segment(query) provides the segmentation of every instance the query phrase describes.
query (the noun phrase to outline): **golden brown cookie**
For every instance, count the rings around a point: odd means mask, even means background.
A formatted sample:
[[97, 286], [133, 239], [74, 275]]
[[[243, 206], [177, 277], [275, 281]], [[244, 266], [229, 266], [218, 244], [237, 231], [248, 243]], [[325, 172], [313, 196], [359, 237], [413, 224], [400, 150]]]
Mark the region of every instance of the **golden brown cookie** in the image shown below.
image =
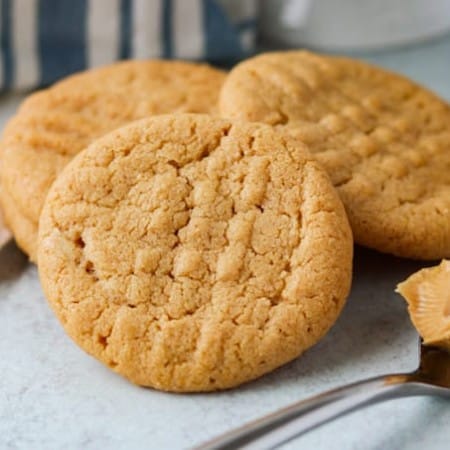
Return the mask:
[[257, 377], [295, 358], [322, 337], [337, 318], [349, 290], [351, 276], [352, 238], [344, 209], [326, 174], [297, 141], [263, 124], [241, 124], [204, 115], [181, 114], [148, 118], [111, 133], [93, 143], [70, 163], [51, 188], [41, 216], [39, 232], [39, 272], [43, 288], [52, 307], [68, 333], [83, 349], [135, 383], [171, 391], [205, 391], [229, 388]]
[[450, 260], [444, 260], [437, 266], [423, 269], [413, 274], [406, 280], [398, 285], [397, 290], [407, 301], [410, 316], [413, 323], [426, 345], [432, 345], [441, 347], [450, 351]]
[[222, 89], [220, 100], [220, 110], [223, 115], [234, 119], [263, 122], [289, 130], [291, 134], [305, 142], [328, 172], [345, 205], [356, 243], [400, 256], [422, 259], [436, 259], [450, 256], [450, 106], [435, 95], [405, 78], [358, 61], [344, 58], [318, 55], [302, 51], [264, 54], [243, 62], [231, 71]]
[[17, 114], [6, 127], [1, 145], [1, 156], [3, 160], [2, 178], [4, 190], [2, 200], [6, 218], [20, 246], [34, 261], [38, 219], [47, 192], [57, 175], [72, 157], [96, 138], [131, 121], [151, 115], [172, 112], [196, 112], [211, 113], [216, 111], [218, 93], [225, 76], [223, 72], [204, 65], [190, 63], [153, 60], [124, 62], [74, 75], [45, 90], [30, 96], [22, 105]]

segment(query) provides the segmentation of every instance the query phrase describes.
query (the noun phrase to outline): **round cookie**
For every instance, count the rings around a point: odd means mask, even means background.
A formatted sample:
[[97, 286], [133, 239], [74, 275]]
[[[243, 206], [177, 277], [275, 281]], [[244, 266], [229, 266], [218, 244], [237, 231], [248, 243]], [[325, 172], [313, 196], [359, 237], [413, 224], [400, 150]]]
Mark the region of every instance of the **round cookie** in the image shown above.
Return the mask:
[[97, 140], [70, 163], [51, 188], [40, 218], [38, 259], [41, 282], [49, 302], [67, 332], [83, 349], [135, 383], [168, 391], [205, 391], [229, 388], [257, 377], [295, 358], [322, 337], [337, 318], [348, 292], [351, 278], [352, 237], [344, 209], [326, 174], [298, 142], [266, 125], [237, 123], [204, 115], [181, 114], [148, 118], [129, 125]]
[[58, 174], [73, 156], [98, 137], [130, 122], [151, 115], [173, 112], [193, 112], [216, 113], [218, 94], [226, 73], [205, 65], [181, 62], [152, 60], [154, 61], [127, 61], [74, 75], [45, 90], [32, 95], [24, 101], [15, 117], [8, 124], [4, 132], [1, 147], [3, 192], [1, 197], [6, 219], [22, 249], [35, 261], [37, 226], [41, 209], [49, 188]]
[[221, 114], [234, 119], [263, 122], [285, 129], [305, 143], [328, 172], [344, 203], [356, 242], [375, 249], [400, 256], [422, 259], [439, 259], [450, 255], [450, 106], [435, 95], [405, 78], [358, 61], [339, 57], [321, 56], [303, 51], [264, 54], [243, 62], [231, 71], [222, 89], [219, 104]]

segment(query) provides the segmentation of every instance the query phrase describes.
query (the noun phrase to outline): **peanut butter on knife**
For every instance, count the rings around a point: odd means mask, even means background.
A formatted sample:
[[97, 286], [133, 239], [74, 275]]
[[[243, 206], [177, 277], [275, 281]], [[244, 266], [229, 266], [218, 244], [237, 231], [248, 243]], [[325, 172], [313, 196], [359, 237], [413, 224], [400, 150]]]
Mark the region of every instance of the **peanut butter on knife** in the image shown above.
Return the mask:
[[398, 285], [396, 291], [404, 297], [408, 304], [408, 309], [412, 322], [423, 339], [424, 344], [436, 346], [450, 350], [450, 260], [443, 260], [438, 266], [423, 269], [413, 274], [406, 280]]

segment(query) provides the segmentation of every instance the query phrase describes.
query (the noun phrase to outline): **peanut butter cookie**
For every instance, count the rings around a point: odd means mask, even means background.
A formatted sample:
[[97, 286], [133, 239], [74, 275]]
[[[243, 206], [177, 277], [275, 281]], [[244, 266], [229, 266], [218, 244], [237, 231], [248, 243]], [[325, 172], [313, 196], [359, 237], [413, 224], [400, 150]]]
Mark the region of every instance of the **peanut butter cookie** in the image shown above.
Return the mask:
[[231, 71], [222, 89], [220, 100], [220, 109], [222, 114], [233, 119], [262, 122], [286, 129], [293, 135], [306, 143], [317, 159], [326, 168], [344, 203], [356, 242], [375, 249], [400, 256], [422, 259], [438, 259], [450, 256], [450, 106], [430, 92], [403, 77], [352, 59], [317, 55], [303, 51], [264, 54], [243, 62]]
[[23, 103], [18, 112], [5, 129], [1, 146], [3, 192], [1, 198], [7, 223], [11, 228], [20, 247], [34, 260], [39, 215], [47, 192], [57, 175], [72, 157], [96, 138], [131, 121], [151, 115], [172, 112], [197, 112], [210, 113], [216, 110], [219, 89], [225, 77], [223, 72], [205, 65], [155, 60], [124, 62], [74, 75], [45, 90], [32, 95]]
[[338, 317], [349, 289], [351, 276], [352, 238], [344, 209], [326, 174], [298, 141], [263, 124], [236, 123], [206, 115], [180, 114], [148, 118], [129, 125], [97, 140], [71, 162], [50, 189], [40, 220], [38, 257], [41, 282], [50, 304], [69, 335], [86, 351], [134, 383], [170, 391], [205, 391], [229, 388], [257, 377], [295, 358], [321, 338]]

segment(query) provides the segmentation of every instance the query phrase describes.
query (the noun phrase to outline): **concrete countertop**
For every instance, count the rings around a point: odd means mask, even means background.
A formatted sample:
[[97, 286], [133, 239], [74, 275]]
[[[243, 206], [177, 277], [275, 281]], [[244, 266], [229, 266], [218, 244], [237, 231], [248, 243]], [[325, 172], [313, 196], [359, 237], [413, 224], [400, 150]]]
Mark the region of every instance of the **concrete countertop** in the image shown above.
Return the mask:
[[[394, 292], [395, 284], [426, 264], [403, 260], [361, 249], [356, 250], [353, 290], [344, 312], [328, 336], [298, 360], [258, 380], [233, 391], [204, 395], [174, 395], [137, 387], [111, 372], [79, 349], [65, 334], [48, 307], [40, 288], [36, 269], [12, 243], [0, 252], [0, 449], [176, 449], [189, 447], [292, 402], [342, 384], [383, 373], [412, 370], [417, 364], [417, 336], [410, 323], [404, 302]], [[318, 429], [282, 447], [286, 449], [397, 449], [420, 450], [447, 449], [450, 441], [450, 402], [435, 398], [411, 398], [392, 401], [357, 412]], [[450, 35], [419, 46], [363, 56], [369, 60], [406, 74], [450, 100]], [[0, 119], [2, 126], [17, 106], [20, 96], [9, 96], [0, 99]]]

